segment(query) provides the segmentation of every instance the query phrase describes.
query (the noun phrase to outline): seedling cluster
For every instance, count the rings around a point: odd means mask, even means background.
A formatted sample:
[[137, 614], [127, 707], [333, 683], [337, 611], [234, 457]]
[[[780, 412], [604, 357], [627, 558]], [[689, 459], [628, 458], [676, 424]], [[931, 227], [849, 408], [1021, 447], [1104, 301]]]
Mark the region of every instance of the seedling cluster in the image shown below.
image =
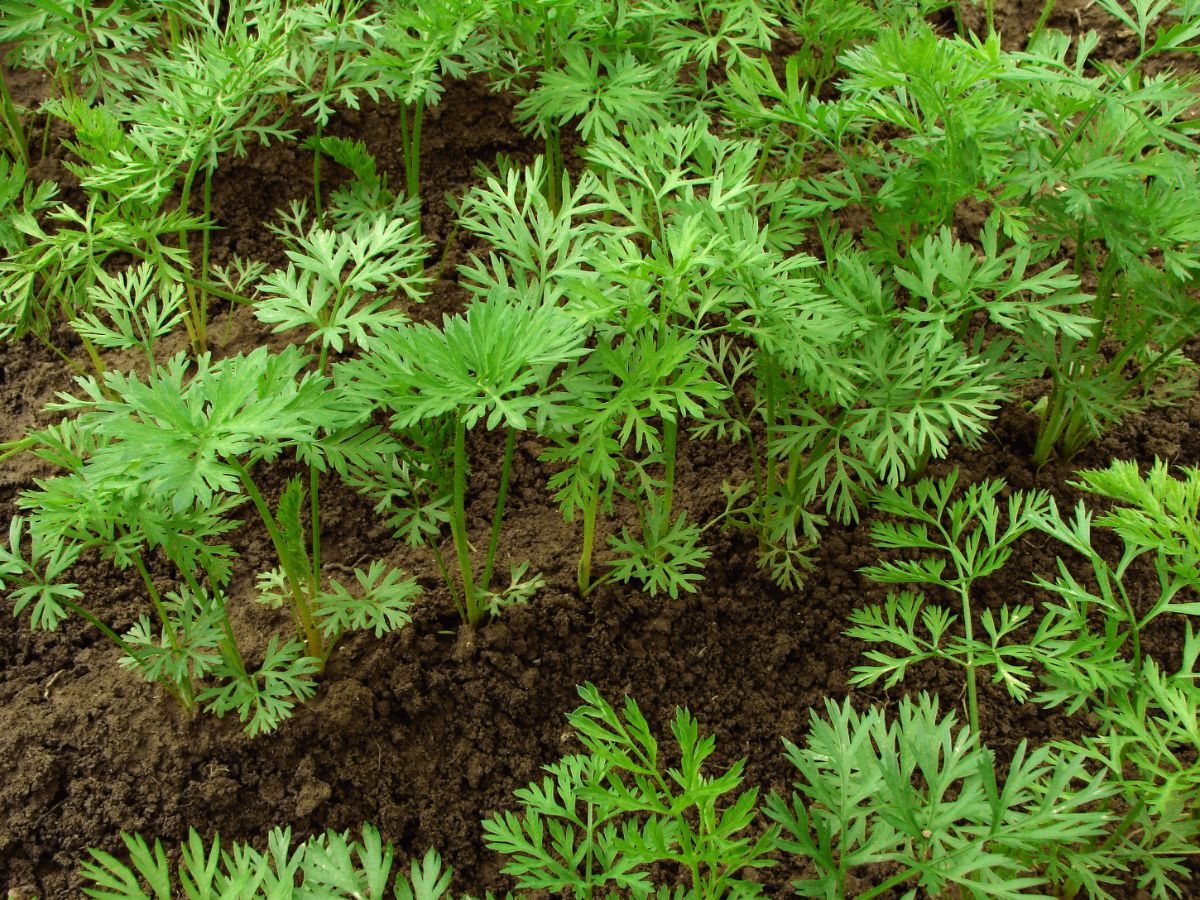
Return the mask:
[[[848, 633], [868, 645], [852, 684], [899, 686], [913, 666], [933, 661], [962, 673], [966, 724], [934, 696], [904, 697], [890, 713], [830, 698], [801, 744], [784, 741], [798, 778], [791, 797], [742, 788], [742, 764], [707, 775], [713, 744], [686, 710], [677, 711], [667, 759], [635, 702], [618, 712], [589, 684], [569, 722], [584, 751], [557, 762], [482, 828], [520, 890], [578, 897], [749, 897], [763, 894], [759, 870], [802, 855], [801, 896], [877, 896], [893, 889], [957, 896], [1105, 895], [1130, 880], [1156, 897], [1178, 896], [1200, 831], [1200, 634], [1200, 472], [1122, 462], [1077, 476], [1100, 508], [1062, 511], [1048, 493], [923, 478], [928, 462], [981, 442], [1002, 404], [1024, 402], [1038, 425], [1030, 466], [1070, 457], [1132, 413], [1194, 392], [1196, 369], [1183, 350], [1200, 329], [1200, 164], [1196, 80], [1171, 68], [1200, 49], [1200, 4], [1192, 0], [1096, 0], [1137, 45], [1117, 61], [1104, 57], [1099, 34], [1055, 31], [1049, 0], [1027, 42], [1001, 41], [990, 1], [975, 32], [958, 4], [888, 0], [158, 0], [2, 0], [0, 30], [9, 66], [44, 70], [53, 92], [33, 110], [0, 93], [0, 342], [39, 341], [66, 366], [54, 422], [0, 446], [0, 459], [31, 452], [55, 471], [21, 494], [0, 550], [0, 590], [36, 630], [79, 615], [120, 649], [120, 663], [160, 686], [188, 712], [236, 713], [251, 736], [275, 730], [316, 690], [329, 657], [348, 630], [388, 633], [410, 623], [418, 580], [382, 561], [330, 568], [322, 551], [322, 494], [338, 484], [368, 495], [399, 541], [426, 550], [464, 624], [479, 627], [543, 587], [531, 560], [498, 575], [517, 445], [539, 447], [547, 494], [578, 528], [576, 589], [582, 598], [629, 583], [668, 603], [702, 587], [715, 529], [744, 529], [779, 590], [803, 591], [823, 529], [876, 512], [870, 535], [884, 556], [864, 574], [897, 590], [851, 613]], [[94, 897], [247, 897], [449, 897], [450, 875], [435, 852], [394, 876], [391, 849], [369, 825], [358, 843], [334, 832], [298, 845], [276, 832], [266, 852], [191, 838], [177, 869], [139, 837], [129, 837], [130, 864], [97, 851], [83, 869]], [[422, 129], [450, 82], [470, 77], [514, 98], [516, 121], [542, 152], [529, 164], [502, 158], [451, 204], [456, 222], [440, 248], [422, 233]], [[214, 176], [232, 160], [286, 141], [311, 158], [311, 190], [268, 222], [287, 262], [211, 261]], [[981, 740], [980, 678], [1000, 683], [1012, 701], [1092, 714], [1095, 734], [1017, 750], [1002, 766]], [[676, 495], [684, 442], [736, 444], [748, 477], [724, 483], [725, 510], [704, 521]], [[145, 611], [122, 632], [71, 573], [86, 553], [133, 574]], [[1029, 572], [1029, 593], [1013, 603], [986, 603], [982, 586], [1033, 533], [1063, 548], [1056, 572]], [[366, 144], [330, 133], [338, 112], [368, 103], [396, 110], [399, 169], [390, 180]], [[461, 231], [482, 247], [458, 268], [465, 304], [436, 322], [413, 320]], [[282, 336], [279, 345], [223, 357], [212, 350], [213, 316], [240, 306]], [[281, 609], [280, 630], [252, 655], [232, 613], [249, 601]], [[1142, 632], [1164, 615], [1184, 619], [1182, 656], [1161, 661], [1143, 650]], [[71, 190], [31, 175], [52, 133], [62, 134]], [[490, 466], [497, 485], [484, 531], [472, 525], [472, 486]], [[241, 542], [257, 529], [275, 551], [268, 570], [247, 573]], [[1134, 563], [1154, 569], [1158, 597], [1135, 596], [1126, 582]], [[499, 461], [481, 457], [479, 432], [498, 432]], [[1121, 546], [1115, 561], [1096, 548], [1096, 529]]]

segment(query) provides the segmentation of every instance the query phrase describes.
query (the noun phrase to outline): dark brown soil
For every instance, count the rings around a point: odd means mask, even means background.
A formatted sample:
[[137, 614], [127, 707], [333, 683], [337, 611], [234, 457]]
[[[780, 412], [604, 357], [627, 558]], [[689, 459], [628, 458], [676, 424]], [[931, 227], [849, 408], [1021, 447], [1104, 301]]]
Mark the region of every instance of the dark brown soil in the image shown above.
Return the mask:
[[[120, 852], [119, 832], [136, 830], [174, 844], [191, 828], [260, 843], [271, 828], [290, 824], [297, 835], [373, 822], [405, 859], [435, 846], [455, 869], [455, 890], [506, 889], [498, 857], [482, 847], [480, 819], [511, 804], [511, 792], [539, 775], [539, 767], [577, 748], [562, 716], [577, 705], [574, 685], [593, 680], [610, 700], [632, 695], [663, 732], [675, 706], [686, 705], [717, 738], [716, 767], [745, 756], [747, 783], [786, 790], [794, 774], [781, 756], [781, 736], [802, 742], [812, 707], [843, 694], [863, 648], [843, 635], [849, 610], [886, 594], [856, 571], [877, 558], [864, 527], [829, 529], [819, 550], [817, 569], [804, 592], [781, 591], [756, 569], [752, 544], [739, 533], [712, 536], [712, 559], [700, 592], [674, 601], [620, 586], [606, 586], [584, 601], [573, 588], [577, 534], [549, 500], [535, 442], [519, 446], [499, 568], [528, 558], [547, 584], [532, 602], [478, 631], [460, 627], [431, 560], [394, 542], [370, 504], [340, 489], [323, 495], [328, 562], [347, 565], [378, 557], [401, 564], [419, 576], [427, 589], [413, 625], [381, 640], [356, 635], [337, 650], [318, 694], [274, 735], [250, 741], [233, 720], [188, 719], [159, 691], [116, 666], [116, 653], [86, 624], [70, 620], [56, 633], [30, 633], [26, 621], [0, 615], [0, 884], [17, 897], [79, 897], [78, 863], [90, 846]], [[1116, 457], [1200, 465], [1200, 399], [1178, 408], [1154, 411], [1122, 425], [1072, 463], [1030, 470], [1033, 418], [1016, 406], [1001, 415], [986, 446], [932, 466], [931, 475], [960, 466], [963, 482], [1003, 476], [1013, 488], [1046, 487], [1071, 506], [1077, 498], [1065, 484], [1077, 467], [1103, 466]], [[502, 152], [527, 156], [537, 150], [510, 123], [511, 106], [476, 83], [454, 87], [429, 119], [425, 144], [426, 232], [441, 251], [451, 219], [442, 197], [472, 183], [472, 168]], [[308, 190], [309, 157], [283, 146], [223, 167], [216, 190], [217, 215], [225, 227], [213, 250], [277, 262], [281, 251], [260, 222]], [[60, 364], [34, 344], [0, 345], [0, 441], [18, 438], [66, 381]], [[1033, 743], [1080, 734], [1088, 724], [1013, 702], [990, 685], [984, 691], [985, 738], [1002, 756], [1025, 737]], [[692, 441], [681, 452], [678, 501], [700, 522], [721, 511], [720, 477], [745, 465], [727, 446]], [[82, 575], [89, 598], [115, 626], [126, 627], [141, 610], [139, 594], [123, 575], [97, 563]], [[1035, 596], [1025, 582], [1033, 572], [1051, 573], [1055, 548], [1028, 541], [981, 595], [988, 602]], [[372, 108], [341, 118], [331, 130], [366, 140], [398, 184], [397, 126], [387, 112]], [[216, 310], [217, 353], [250, 347], [269, 337], [244, 311]], [[18, 458], [0, 465], [0, 523], [13, 514], [15, 497], [41, 473], [33, 461]], [[940, 692], [946, 709], [961, 700], [959, 673], [928, 666], [911, 673], [905, 688]], [[1040, 9], [1040, 2], [998, 4], [1005, 34], [1023, 33]], [[480, 465], [472, 485], [480, 529], [497, 485], [488, 465]], [[425, 313], [454, 309], [464, 299], [449, 267]], [[1151, 634], [1149, 650], [1167, 661], [1178, 656], [1178, 634], [1164, 627]], [[1083, 2], [1062, 3], [1052, 23], [1063, 28], [1096, 12]], [[796, 871], [786, 863], [764, 874], [771, 896], [783, 896]], [[264, 535], [246, 532], [245, 571], [266, 558]], [[471, 449], [476, 460], [497, 459], [500, 445], [485, 435]], [[857, 704], [895, 699], [885, 692], [849, 692]], [[461, 244], [450, 252], [452, 264], [473, 248]]]

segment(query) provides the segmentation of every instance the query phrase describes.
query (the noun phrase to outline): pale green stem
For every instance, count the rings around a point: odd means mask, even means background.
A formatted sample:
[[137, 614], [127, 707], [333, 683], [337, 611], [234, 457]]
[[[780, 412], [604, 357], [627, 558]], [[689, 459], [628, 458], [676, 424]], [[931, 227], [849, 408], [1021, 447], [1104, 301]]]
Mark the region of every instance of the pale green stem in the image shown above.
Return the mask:
[[[188, 322], [187, 327], [193, 343], [193, 352], [197, 355], [206, 351], [206, 342], [198, 300], [193, 285], [189, 282], [187, 286]], [[186, 215], [190, 205], [190, 197], [193, 181], [199, 166], [194, 162], [185, 176], [181, 191], [180, 210]], [[190, 266], [190, 253], [187, 227], [181, 227], [178, 233], [180, 249]]]
[[31, 162], [28, 147], [28, 142], [17, 110], [13, 102], [2, 70], [0, 70], [0, 116], [9, 135], [8, 145], [16, 150], [16, 155], [27, 168]]
[[[424, 105], [424, 99], [419, 97], [413, 107], [410, 133], [405, 147], [406, 177], [407, 197], [419, 199], [421, 146], [421, 139]], [[420, 221], [419, 212], [417, 221], [419, 226]]]
[[[678, 418], [665, 420], [663, 424], [664, 477], [665, 487], [663, 502], [668, 526], [670, 522], [673, 504], [677, 455], [678, 425]], [[680, 414], [677, 409], [676, 416]]]
[[322, 159], [321, 142], [323, 131], [323, 124], [318, 120], [315, 125], [312, 172], [313, 181], [314, 210], [317, 223], [320, 224], [323, 216], [321, 190], [321, 167]]
[[515, 445], [516, 429], [509, 426], [502, 464], [496, 504], [489, 543], [482, 577], [479, 583], [480, 588], [485, 591], [490, 590], [492, 572], [499, 539], [508, 490]]
[[973, 647], [973, 619], [968, 586], [960, 587], [961, 605], [964, 627], [964, 634], [968, 647], [966, 653], [968, 717], [970, 726], [975, 736], [976, 741], [980, 740], [980, 723], [978, 705], [975, 653]]
[[437, 565], [448, 588], [453, 602], [461, 618], [465, 621], [467, 617], [465, 607], [455, 586], [451, 574], [435, 538], [431, 538], [427, 543], [433, 554]]
[[313, 618], [304, 589], [304, 584], [309, 577], [306, 571], [303, 581], [297, 572], [292, 571], [284, 539], [278, 528], [275, 518], [246, 468], [237, 459], [227, 461], [237, 474], [242, 485], [258, 512], [274, 545], [290, 589], [294, 614], [307, 642], [308, 655], [319, 659], [324, 657], [324, 639]]
[[[212, 167], [206, 167], [203, 189], [203, 216], [205, 224], [201, 236], [201, 264], [200, 271], [202, 283], [208, 281], [210, 245], [211, 238], [209, 225], [212, 205], [212, 183], [213, 171]], [[200, 309], [200, 333], [206, 347], [208, 309], [208, 292], [201, 286], [199, 303]]]
[[[321, 539], [319, 505], [319, 473], [315, 462], [309, 463], [310, 529], [311, 553], [310, 596], [316, 596], [320, 588], [321, 578]], [[317, 368], [318, 374], [325, 375], [328, 364], [328, 346], [322, 342]]]
[[463, 596], [467, 622], [473, 625], [481, 622], [483, 610], [479, 604], [471, 564], [469, 543], [467, 537], [465, 504], [467, 463], [465, 447], [465, 426], [460, 413], [456, 418], [453, 453], [453, 507], [451, 513], [451, 527], [462, 580]]
[[583, 509], [583, 533], [582, 538], [583, 544], [577, 572], [577, 582], [581, 596], [586, 597], [594, 587], [591, 583], [591, 567], [594, 548], [595, 530], [599, 504], [599, 489], [593, 476], [588, 498]]
[[1031, 32], [1026, 46], [1032, 46], [1038, 39], [1042, 33], [1056, 5], [1056, 0], [1045, 0], [1042, 9], [1036, 22]]

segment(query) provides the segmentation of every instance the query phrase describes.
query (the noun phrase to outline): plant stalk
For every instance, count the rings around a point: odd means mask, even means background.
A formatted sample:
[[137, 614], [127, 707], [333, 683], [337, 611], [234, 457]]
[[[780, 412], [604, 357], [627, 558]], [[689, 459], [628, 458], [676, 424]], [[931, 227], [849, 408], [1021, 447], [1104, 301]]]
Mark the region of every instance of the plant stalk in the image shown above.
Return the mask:
[[468, 624], [475, 625], [481, 621], [483, 611], [478, 601], [471, 564], [469, 543], [467, 537], [465, 504], [467, 463], [465, 447], [465, 425], [460, 414], [456, 418], [453, 452], [453, 507], [451, 513], [451, 527], [462, 580], [464, 607]]
[[314, 620], [303, 586], [308, 579], [307, 571], [302, 581], [289, 563], [285, 543], [274, 516], [249, 473], [239, 460], [227, 460], [233, 468], [260, 516], [270, 536], [291, 591], [293, 611], [297, 624], [305, 637], [309, 656], [322, 660], [325, 655], [325, 644], [324, 639]]
[[496, 504], [483, 574], [478, 586], [484, 591], [490, 590], [492, 572], [497, 549], [509, 485], [512, 463], [515, 447], [516, 429], [509, 425], [501, 471]]

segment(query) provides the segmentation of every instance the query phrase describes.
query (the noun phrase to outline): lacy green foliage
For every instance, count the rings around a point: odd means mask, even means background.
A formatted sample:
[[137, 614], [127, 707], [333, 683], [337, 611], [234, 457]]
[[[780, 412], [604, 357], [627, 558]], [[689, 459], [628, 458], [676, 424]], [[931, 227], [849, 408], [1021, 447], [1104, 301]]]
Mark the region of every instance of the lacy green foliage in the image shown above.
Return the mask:
[[[1105, 837], [1112, 818], [1094, 808], [1112, 797], [1115, 788], [1087, 770], [1085, 754], [1018, 745], [1005, 772], [996, 772], [994, 756], [968, 727], [957, 728], [954, 712], [940, 716], [937, 701], [923, 693], [916, 699], [902, 697], [892, 722], [877, 707], [860, 714], [849, 704], [827, 700], [824, 719], [813, 710], [810, 732], [803, 748], [785, 740], [788, 758], [800, 775], [790, 800], [773, 794], [766, 800], [765, 813], [781, 827], [780, 848], [811, 859], [817, 874], [792, 883], [800, 896], [873, 898], [893, 889], [917, 889], [936, 897], [953, 890], [975, 898], [1045, 896], [1035, 889], [1073, 877], [1095, 889], [1106, 879], [1095, 873], [1112, 862], [1093, 846]], [[852, 888], [867, 867], [883, 864], [899, 872], [868, 888]]]
[[182, 3], [149, 4], [138, 0], [122, 0], [98, 6], [85, 0], [67, 0], [51, 3], [44, 0], [4, 0], [0, 5], [0, 40], [10, 45], [6, 57], [9, 64], [42, 69], [54, 75], [60, 87], [70, 93], [80, 89], [85, 99], [91, 100], [127, 89], [129, 73], [137, 66], [136, 57], [162, 36], [160, 22], [155, 16], [157, 6], [178, 8]]
[[463, 79], [487, 67], [496, 52], [488, 29], [496, 14], [492, 0], [401, 0], [383, 4], [382, 26], [365, 64], [379, 81], [381, 90], [386, 96], [400, 101], [400, 135], [406, 175], [407, 197], [419, 202], [420, 147], [424, 110], [440, 102], [446, 78]]
[[[1181, 861], [1200, 833], [1195, 814], [1200, 800], [1197, 664], [1200, 646], [1192, 618], [1200, 614], [1200, 557], [1198, 553], [1200, 472], [1190, 468], [1173, 477], [1166, 463], [1157, 461], [1144, 476], [1135, 463], [1115, 462], [1107, 469], [1082, 472], [1080, 487], [1116, 503], [1110, 511], [1096, 518], [1081, 503], [1069, 518], [1054, 510], [1042, 528], [1084, 559], [1091, 578], [1080, 580], [1061, 558], [1053, 581], [1039, 575], [1035, 582], [1052, 594], [1054, 612], [1073, 626], [1072, 655], [1057, 654], [1056, 664], [1048, 666], [1040, 702], [1089, 711], [1101, 722], [1096, 735], [1082, 741], [1091, 758], [1123, 783], [1127, 805], [1123, 827], [1128, 839], [1118, 846], [1138, 874], [1138, 883], [1162, 897], [1176, 890], [1177, 880], [1186, 876]], [[1179, 660], [1155, 659], [1143, 650], [1141, 637], [1148, 624], [1166, 615], [1185, 616], [1185, 635]], [[1125, 583], [1134, 564], [1152, 567], [1158, 591], [1139, 597]], [[1093, 523], [1114, 532], [1122, 550], [1115, 564], [1093, 546]]]
[[[442, 326], [414, 324], [384, 334], [369, 355], [346, 367], [346, 385], [368, 405], [379, 405], [390, 412], [397, 446], [415, 443], [421, 452], [411, 461], [381, 467], [355, 466], [355, 481], [383, 500], [414, 504], [397, 520], [410, 540], [420, 533], [428, 539], [464, 620], [476, 624], [494, 603], [490, 582], [497, 550], [517, 432], [545, 433], [566, 399], [559, 383], [558, 369], [585, 354], [586, 331], [562, 309], [543, 302], [532, 292], [500, 287], [471, 303], [462, 315], [444, 317]], [[476, 575], [467, 533], [466, 494], [468, 467], [465, 435], [482, 423], [489, 431], [504, 426], [506, 440], [491, 532], [482, 572]], [[436, 520], [449, 517], [460, 579], [457, 587], [443, 563], [437, 544]], [[427, 499], [443, 502], [448, 488], [450, 503], [446, 514], [425, 512]], [[411, 481], [423, 469], [431, 475], [428, 492]], [[415, 524], [416, 533], [403, 528], [406, 522]], [[439, 438], [449, 444], [430, 445]]]
[[380, 14], [369, 9], [365, 0], [318, 0], [309, 3], [289, 5], [287, 12], [296, 29], [288, 51], [288, 65], [293, 85], [290, 94], [295, 103], [303, 105], [303, 112], [319, 126], [326, 126], [339, 108], [359, 109], [362, 94], [376, 101], [380, 95], [380, 71], [364, 62], [381, 31]]
[[[74, 417], [31, 436], [37, 454], [65, 470], [19, 498], [29, 520], [15, 519], [0, 564], [0, 588], [12, 589], [17, 614], [30, 607], [34, 626], [53, 629], [68, 613], [80, 613], [122, 648], [125, 664], [160, 683], [188, 709], [203, 705], [219, 714], [236, 710], [252, 735], [274, 729], [290, 712], [294, 701], [312, 695], [312, 680], [340, 635], [348, 628], [371, 628], [378, 634], [407, 623], [416, 583], [377, 563], [355, 574], [354, 591], [333, 580], [326, 584], [315, 560], [320, 531], [305, 532], [300, 512], [306, 495], [299, 479], [289, 479], [274, 510], [264, 498], [251, 470], [286, 453], [318, 470], [376, 466], [392, 448], [375, 429], [362, 424], [365, 412], [334, 391], [331, 378], [307, 370], [311, 359], [293, 347], [275, 355], [261, 349], [217, 362], [205, 354], [193, 365], [180, 353], [143, 377], [108, 373], [103, 380], [79, 378], [80, 396], [65, 395], [53, 407]], [[279, 555], [281, 592], [297, 623], [295, 638], [272, 638], [261, 666], [250, 669], [239, 648], [225, 608], [235, 549], [219, 540], [239, 523], [230, 514], [249, 498]], [[125, 637], [117, 634], [88, 609], [79, 587], [69, 582], [69, 567], [85, 548], [95, 548], [120, 567], [137, 571], [155, 617], [142, 616]], [[146, 556], [160, 551], [173, 565], [181, 588], [162, 595], [147, 570]]]
[[[1039, 526], [1052, 505], [1047, 492], [1013, 492], [1003, 507], [997, 499], [1006, 488], [1001, 479], [972, 484], [956, 497], [957, 471], [937, 482], [925, 478], [915, 486], [884, 490], [874, 504], [879, 511], [896, 519], [872, 523], [871, 541], [879, 548], [922, 553], [914, 558], [900, 558], [860, 570], [869, 577], [882, 583], [928, 585], [959, 602], [957, 614], [926, 598], [925, 593], [909, 591], [889, 594], [886, 604], [863, 607], [851, 612], [849, 635], [868, 642], [892, 644], [895, 651], [869, 650], [866, 655], [872, 664], [856, 668], [852, 683], [866, 685], [884, 679], [888, 688], [902, 681], [911, 665], [933, 658], [953, 663], [966, 669], [970, 726], [977, 732], [979, 725], [975, 678], [979, 667], [994, 668], [993, 682], [1002, 683], [1012, 697], [1020, 702], [1029, 697], [1032, 668], [1064, 634], [1046, 619], [1033, 635], [1020, 635], [1024, 625], [1036, 622], [1031, 604], [1001, 604], [998, 610], [976, 611], [975, 583], [1004, 567], [1020, 537]], [[982, 634], [976, 637], [976, 618]]]
[[371, 825], [363, 825], [361, 841], [332, 830], [294, 845], [290, 828], [272, 831], [265, 853], [241, 842], [223, 846], [218, 836], [207, 842], [194, 829], [180, 848], [180, 863], [172, 867], [160, 841], [151, 846], [139, 835], [121, 835], [130, 855], [128, 864], [103, 851], [91, 850], [92, 859], [81, 867], [87, 885], [83, 892], [94, 900], [170, 900], [173, 896], [194, 900], [338, 900], [343, 897], [364, 900], [449, 900], [450, 869], [444, 868], [440, 856], [431, 848], [420, 862], [414, 860], [407, 871], [394, 863], [394, 850]]
[[[771, 149], [778, 177], [798, 188], [782, 205], [792, 218], [813, 222], [831, 265], [857, 244], [913, 296], [918, 312], [950, 316], [961, 341], [971, 326], [967, 311], [977, 309], [1010, 334], [1008, 346], [991, 341], [993, 352], [1007, 357], [1007, 381], [1047, 373], [1053, 390], [1037, 408], [1042, 422], [1034, 459], [1041, 465], [1054, 451], [1068, 457], [1114, 422], [1152, 402], [1169, 402], [1192, 388], [1194, 376], [1179, 349], [1195, 330], [1195, 229], [1196, 129], [1188, 111], [1194, 104], [1194, 82], [1187, 77], [1143, 75], [1145, 61], [1166, 52], [1194, 52], [1200, 14], [1194, 4], [1138, 3], [1131, 12], [1116, 2], [1103, 5], [1139, 38], [1139, 53], [1122, 68], [1094, 59], [1098, 36], [1089, 31], [1073, 42], [1057, 32], [1042, 33], [1026, 52], [1004, 52], [996, 35], [942, 38], [920, 19], [894, 20], [868, 41], [861, 38], [858, 24], [880, 13], [851, 5], [829, 20], [833, 42], [853, 44], [835, 60], [844, 72], [836, 99], [817, 99], [821, 83], [835, 75], [834, 64], [807, 45], [786, 64], [783, 79], [761, 59], [733, 70], [721, 100], [729, 115]], [[869, 219], [858, 240], [833, 241], [823, 219], [830, 211], [857, 209]], [[958, 246], [948, 230], [967, 204], [986, 214], [978, 249]], [[813, 32], [808, 3], [782, 16], [801, 38]], [[835, 166], [813, 162], [833, 153]], [[1083, 282], [1096, 285], [1091, 295], [1079, 290]]]
[[[1096, 519], [1081, 501], [1072, 515], [1064, 515], [1046, 494], [1015, 492], [1001, 506], [1002, 481], [972, 485], [954, 499], [955, 477], [882, 494], [880, 510], [899, 519], [873, 525], [875, 544], [912, 555], [864, 569], [871, 578], [888, 583], [933, 586], [961, 599], [957, 616], [924, 594], [907, 589], [852, 613], [850, 635], [873, 644], [891, 644], [889, 650], [867, 650], [868, 664], [855, 669], [854, 682], [898, 684], [912, 665], [931, 658], [963, 666], [968, 673], [968, 708], [973, 721], [979, 714], [972, 681], [976, 668], [989, 667], [1014, 700], [1091, 714], [1097, 723], [1095, 733], [1072, 742], [1056, 742], [1057, 752], [1081, 757], [1093, 772], [1105, 772], [1115, 794], [1098, 807], [1097, 815], [1116, 825], [1088, 848], [1095, 859], [1087, 870], [1060, 869], [1066, 889], [1104, 897], [1120, 872], [1132, 872], [1138, 884], [1158, 897], [1177, 895], [1186, 871], [1183, 864], [1198, 835], [1195, 813], [1200, 795], [1200, 771], [1197, 767], [1196, 666], [1200, 645], [1191, 617], [1200, 614], [1200, 556], [1196, 548], [1200, 530], [1200, 473], [1190, 468], [1175, 478], [1162, 462], [1143, 475], [1133, 463], [1115, 462], [1108, 469], [1082, 472], [1079, 486], [1118, 504]], [[1071, 551], [1070, 561], [1060, 558], [1054, 579], [1036, 574], [1031, 584], [1049, 596], [1037, 608], [1031, 603], [1004, 604], [978, 611], [974, 583], [1008, 564], [1017, 540], [1032, 530], [1051, 537]], [[1177, 660], [1155, 659], [1143, 651], [1141, 635], [1149, 624], [1166, 615], [1186, 616], [1181, 657]], [[1125, 582], [1134, 564], [1151, 568], [1158, 593], [1134, 594]], [[1094, 524], [1114, 533], [1122, 548], [1115, 563], [1097, 547]]]
[[[878, 707], [859, 713], [848, 703], [826, 702], [825, 717], [814, 711], [803, 748], [785, 740], [786, 754], [800, 776], [789, 799], [773, 793], [764, 801], [768, 827], [756, 826], [758, 791], [741, 789], [743, 761], [718, 774], [705, 773], [716, 746], [686, 709], [677, 709], [669, 730], [677, 746], [665, 752], [635, 702], [628, 698], [619, 712], [588, 683], [577, 689], [584, 704], [566, 716], [584, 750], [545, 767], [546, 776], [515, 792], [516, 810], [496, 813], [483, 822], [484, 843], [505, 857], [503, 871], [515, 878], [519, 896], [625, 897], [688, 900], [764, 896], [767, 890], [751, 872], [776, 865], [779, 852], [797, 854], [811, 874], [792, 883], [797, 895], [835, 898], [872, 897], [905, 887], [938, 896], [953, 890], [972, 897], [1043, 897], [1040, 888], [1054, 886], [1103, 898], [1128, 859], [1114, 838], [1127, 840], [1109, 807], [1119, 789], [1108, 773], [1088, 771], [1089, 754], [1080, 748], [1018, 745], [1006, 767], [998, 772], [994, 754], [927, 695], [902, 699], [890, 719]], [[96, 850], [83, 868], [89, 896], [103, 900], [171, 897], [177, 883], [188, 898], [449, 898], [450, 871], [433, 850], [406, 872], [394, 870], [394, 849], [366, 824], [361, 843], [332, 831], [292, 848], [289, 831], [273, 831], [265, 854], [239, 843], [225, 849], [192, 833], [174, 870], [160, 844], [150, 848], [142, 837], [123, 835], [130, 862]], [[870, 886], [864, 879], [885, 872]]]
[[[305, 228], [306, 206], [300, 203], [287, 214], [277, 232], [284, 242], [288, 265], [261, 278], [256, 286], [262, 298], [255, 304], [255, 315], [281, 332], [304, 328], [307, 342], [316, 342], [324, 358], [327, 353], [341, 354], [349, 343], [364, 351], [379, 337], [407, 323], [408, 315], [394, 303], [398, 294], [411, 302], [423, 301], [429, 282], [420, 269], [428, 246], [420, 240], [414, 219], [388, 215], [386, 196], [376, 196], [383, 209], [373, 210], [365, 203], [351, 211], [352, 197], [366, 202], [363, 191], [373, 187], [380, 194], [387, 189], [378, 179], [373, 186], [357, 180], [362, 189], [331, 201], [331, 217], [343, 227], [323, 228], [315, 225]], [[373, 159], [359, 156], [365, 176], [374, 175]]]
[[[748, 870], [774, 865], [767, 855], [774, 846], [775, 828], [753, 837], [751, 827], [756, 816], [757, 790], [739, 791], [744, 763], [740, 761], [721, 774], [706, 775], [703, 766], [716, 748], [713, 736], [700, 737], [698, 722], [685, 710], [677, 710], [670, 729], [681, 754], [678, 767], [666, 768], [651, 729], [634, 701], [628, 698], [619, 714], [590, 683], [577, 689], [585, 704], [566, 717], [587, 752], [545, 767], [547, 777], [515, 792], [522, 811], [498, 814], [483, 822], [486, 845], [510, 858], [502, 871], [516, 877], [518, 887], [577, 897], [610, 896], [614, 890], [631, 897], [690, 898], [762, 897], [762, 886], [741, 876]], [[664, 864], [687, 875], [687, 887], [655, 886], [651, 867]]]

